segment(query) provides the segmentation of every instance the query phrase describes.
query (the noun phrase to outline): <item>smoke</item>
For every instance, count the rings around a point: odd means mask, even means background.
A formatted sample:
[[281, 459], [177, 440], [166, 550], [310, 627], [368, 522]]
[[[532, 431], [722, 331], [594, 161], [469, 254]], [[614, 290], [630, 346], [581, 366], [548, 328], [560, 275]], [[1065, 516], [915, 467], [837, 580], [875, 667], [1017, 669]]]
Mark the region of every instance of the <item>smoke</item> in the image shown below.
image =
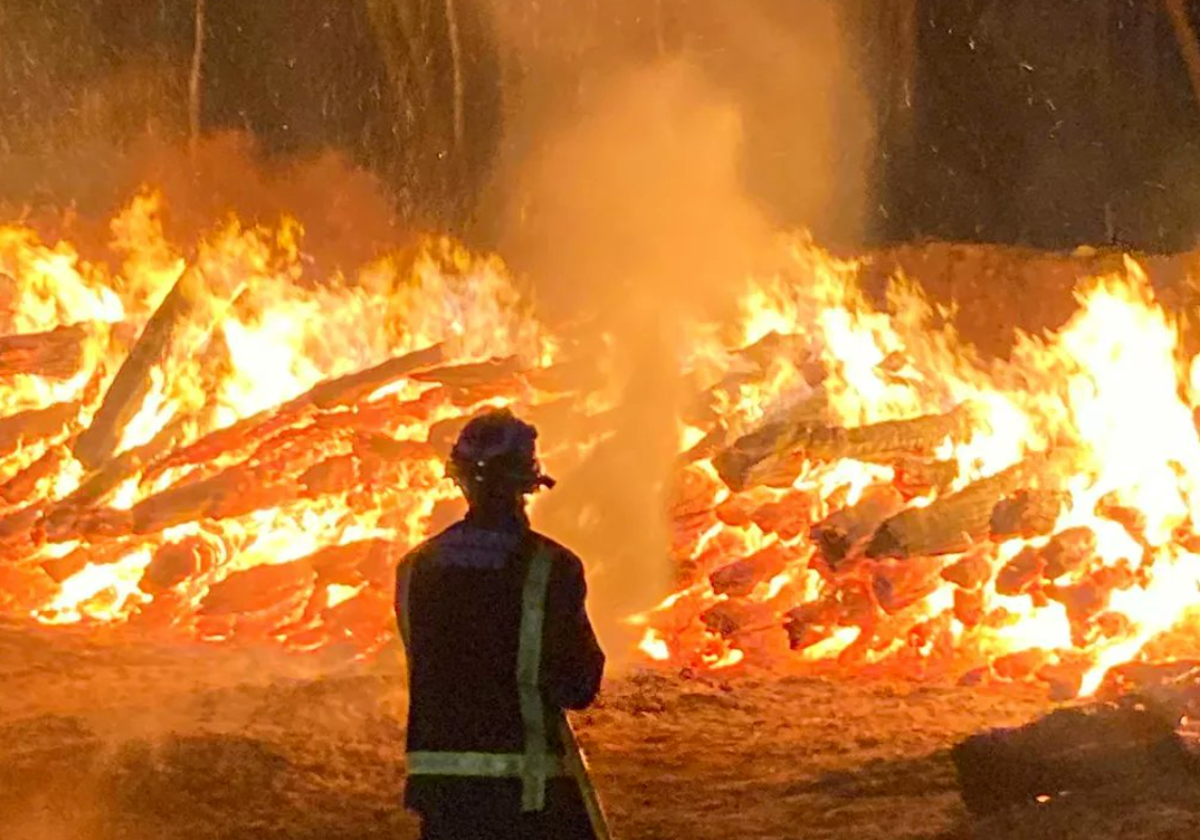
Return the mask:
[[[612, 434], [577, 473], [564, 477], [562, 488], [539, 508], [539, 522], [585, 556], [597, 586], [595, 606], [610, 639], [619, 639], [615, 619], [662, 596], [669, 580], [666, 496], [678, 443], [676, 419], [684, 394], [677, 355], [683, 342], [682, 326], [694, 317], [731, 312], [741, 278], [767, 240], [768, 228], [739, 190], [736, 157], [742, 131], [736, 111], [685, 62], [613, 73], [588, 113], [556, 132], [543, 154], [528, 162], [515, 191], [514, 221], [500, 251], [534, 280], [544, 315], [550, 323], [579, 323], [573, 336], [612, 379], [617, 405], [605, 422]], [[586, 434], [569, 426], [546, 431], [549, 437]]]
[[[526, 73], [524, 108], [508, 115], [506, 157], [497, 168], [508, 200], [498, 238], [500, 254], [534, 284], [543, 316], [552, 324], [569, 324], [616, 396], [615, 407], [602, 422], [609, 434], [580, 470], [562, 477], [560, 488], [537, 505], [536, 523], [585, 557], [593, 589], [590, 605], [610, 653], [619, 659], [631, 639], [622, 617], [651, 606], [667, 593], [671, 579], [669, 501], [679, 443], [679, 409], [690, 394], [680, 370], [688, 322], [731, 317], [744, 283], [782, 225], [803, 225], [850, 240], [861, 205], [862, 161], [868, 137], [865, 124], [846, 117], [865, 110], [848, 72], [830, 3], [814, 2], [722, 4], [674, 4], [678, 48], [666, 48], [661, 18], [643, 17], [649, 27], [627, 26], [632, 8], [607, 7], [612, 19], [593, 17], [594, 41], [581, 38], [587, 15], [555, 17], [556, 3], [537, 22], [496, 0], [500, 24]], [[585, 436], [589, 430], [569, 422], [543, 429], [549, 445], [562, 436]], [[779, 11], [786, 6], [792, 26], [781, 28]]]

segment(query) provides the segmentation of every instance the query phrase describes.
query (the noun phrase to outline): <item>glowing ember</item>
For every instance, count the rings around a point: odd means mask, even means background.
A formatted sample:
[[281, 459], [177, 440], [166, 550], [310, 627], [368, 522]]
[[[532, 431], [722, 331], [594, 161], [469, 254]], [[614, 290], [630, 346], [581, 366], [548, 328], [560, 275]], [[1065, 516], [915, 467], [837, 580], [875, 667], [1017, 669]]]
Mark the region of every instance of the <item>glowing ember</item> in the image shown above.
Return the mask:
[[[986, 672], [993, 679], [1042, 678], [1067, 694], [1093, 692], [1110, 670], [1185, 623], [1200, 599], [1200, 441], [1194, 419], [1200, 403], [1200, 360], [1183, 357], [1178, 323], [1157, 304], [1141, 268], [1135, 262], [1080, 289], [1075, 316], [1054, 335], [1020, 337], [1008, 360], [982, 363], [910, 281], [896, 279], [884, 310], [870, 305], [858, 285], [858, 264], [835, 260], [806, 241], [786, 240], [774, 275], [747, 280], [737, 322], [685, 324], [684, 374], [699, 396], [679, 423], [680, 466], [671, 512], [680, 589], [631, 621], [642, 628], [638, 648], [647, 659], [704, 670], [756, 663], [837, 661], [843, 667], [910, 674]], [[346, 641], [366, 655], [390, 638], [390, 565], [444, 520], [455, 492], [442, 478], [441, 456], [458, 423], [488, 405], [595, 418], [591, 439], [554, 443], [551, 470], [566, 475], [608, 431], [603, 419], [616, 400], [611, 382], [588, 390], [564, 379], [570, 355], [535, 317], [499, 261], [472, 256], [448, 240], [430, 240], [346, 277], [309, 277], [299, 224], [286, 219], [275, 231], [228, 224], [198, 246], [189, 264], [162, 234], [157, 197], [140, 194], [112, 225], [120, 269], [86, 264], [68, 244], [46, 245], [25, 227], [0, 227], [0, 276], [8, 286], [0, 340], [0, 408], [17, 425], [0, 435], [0, 558], [20, 586], [0, 600], [8, 612], [47, 623], [136, 622], [201, 640], [272, 639], [298, 651]]]

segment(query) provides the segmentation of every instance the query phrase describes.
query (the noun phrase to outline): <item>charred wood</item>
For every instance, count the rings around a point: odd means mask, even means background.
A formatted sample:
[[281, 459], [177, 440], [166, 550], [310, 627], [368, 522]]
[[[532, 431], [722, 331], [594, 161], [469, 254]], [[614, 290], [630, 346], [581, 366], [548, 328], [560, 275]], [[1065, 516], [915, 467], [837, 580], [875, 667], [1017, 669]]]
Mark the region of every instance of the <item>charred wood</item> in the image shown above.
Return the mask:
[[739, 439], [716, 456], [713, 463], [723, 480], [735, 491], [782, 478], [789, 471], [794, 478], [804, 460], [831, 461], [842, 459], [876, 460], [930, 451], [947, 438], [958, 439], [969, 435], [973, 424], [973, 410], [964, 404], [947, 413], [848, 428], [810, 422], [797, 422], [791, 419], [773, 422]]
[[76, 421], [83, 406], [81, 401], [73, 401], [54, 404], [45, 408], [28, 410], [0, 418], [0, 457], [7, 457], [19, 449], [36, 441], [52, 438], [63, 433]]
[[165, 591], [195, 576], [206, 573], [215, 567], [222, 557], [224, 550], [219, 541], [212, 537], [196, 535], [176, 542], [166, 543], [157, 549], [145, 571], [139, 585], [142, 590], [148, 593], [155, 594]]
[[0, 378], [26, 374], [67, 380], [78, 372], [82, 361], [84, 343], [87, 338], [87, 331], [79, 325], [59, 327], [48, 332], [12, 335], [0, 337]]
[[1059, 516], [1068, 499], [1067, 493], [1051, 490], [1021, 490], [1011, 496], [999, 501], [993, 510], [991, 520], [991, 536], [998, 540], [1020, 537], [1026, 539], [1047, 534], [1053, 530]]
[[1045, 567], [1045, 560], [1041, 552], [1037, 549], [1027, 546], [1002, 567], [996, 577], [995, 589], [998, 594], [1009, 596], [1024, 594], [1041, 584]]
[[361, 401], [380, 388], [440, 363], [445, 360], [444, 347], [438, 344], [393, 358], [371, 368], [320, 383], [292, 403], [310, 403], [322, 409], [352, 405]]
[[1053, 653], [1039, 648], [1030, 648], [1025, 650], [1004, 655], [994, 660], [992, 664], [992, 669], [996, 675], [1003, 679], [1011, 681], [1021, 681], [1033, 676], [1049, 663], [1053, 658]]
[[954, 604], [953, 608], [954, 616], [968, 629], [975, 627], [982, 623], [985, 613], [984, 593], [980, 590], [954, 589]]
[[41, 481], [57, 473], [69, 454], [67, 449], [61, 445], [48, 448], [45, 453], [31, 464], [0, 486], [0, 498], [9, 504], [16, 504], [31, 497]]
[[837, 625], [840, 612], [838, 605], [833, 599], [828, 598], [795, 608], [787, 612], [784, 622], [784, 627], [788, 637], [790, 648], [795, 651], [804, 650], [827, 639], [831, 634]]
[[1089, 527], [1079, 526], [1056, 533], [1040, 551], [1045, 561], [1044, 575], [1047, 580], [1054, 580], [1079, 568], [1089, 562], [1094, 557], [1097, 546], [1097, 539], [1095, 534]]
[[283, 564], [258, 566], [232, 574], [212, 587], [200, 605], [199, 612], [201, 616], [220, 616], [243, 615], [269, 609], [282, 602], [289, 602], [299, 594], [309, 592], [315, 580], [315, 572], [306, 563], [294, 562]]
[[903, 456], [894, 462], [895, 475], [894, 486], [908, 499], [944, 492], [958, 476], [958, 465], [952, 461], [931, 460], [916, 456]]
[[751, 513], [750, 521], [761, 529], [764, 533], [777, 535], [782, 540], [789, 541], [793, 540], [810, 530], [813, 510], [814, 500], [806, 494], [792, 493], [779, 499], [767, 502], [759, 506]]
[[900, 492], [890, 485], [867, 488], [860, 500], [853, 506], [839, 510], [814, 525], [810, 532], [810, 538], [817, 547], [820, 557], [835, 573], [845, 561], [861, 551], [866, 543], [884, 521], [902, 509], [904, 502]]
[[691, 465], [676, 472], [670, 500], [669, 516], [673, 519], [684, 518], [713, 509], [718, 504], [718, 498], [724, 489], [721, 483], [707, 470], [698, 465]]
[[436, 383], [459, 389], [469, 389], [485, 387], [521, 374], [529, 369], [529, 365], [520, 357], [512, 356], [505, 358], [495, 358], [485, 362], [456, 365], [421, 371], [413, 374], [412, 378], [419, 381]]
[[782, 572], [793, 557], [793, 552], [781, 543], [776, 542], [750, 556], [719, 568], [710, 575], [710, 582], [715, 593], [733, 596], [744, 596], [750, 594], [755, 586]]
[[975, 549], [967, 554], [951, 565], [942, 570], [941, 575], [944, 579], [965, 590], [978, 590], [992, 577], [993, 567], [990, 549]]
[[717, 604], [702, 613], [700, 618], [708, 629], [725, 637], [730, 637], [742, 633], [753, 632], [778, 625], [774, 609], [768, 604], [739, 601], [726, 601]]
[[1036, 674], [1037, 678], [1048, 685], [1051, 699], [1058, 702], [1072, 699], [1078, 696], [1081, 690], [1083, 681], [1093, 665], [1090, 659], [1084, 655], [1067, 651], [1058, 653], [1057, 661], [1046, 664]]
[[976, 816], [984, 816], [1014, 805], [1034, 802], [1040, 797], [1052, 797], [1132, 781], [1138, 777], [1168, 775], [1194, 779], [1198, 769], [1168, 721], [1136, 705], [1105, 705], [1058, 710], [1038, 721], [1015, 729], [998, 729], [973, 736], [956, 745], [951, 752], [965, 804]]
[[1029, 465], [1022, 463], [995, 475], [975, 482], [957, 493], [937, 499], [926, 507], [905, 510], [886, 521], [874, 535], [866, 550], [867, 555], [874, 558], [893, 557], [909, 557], [952, 553], [966, 550], [989, 535], [992, 510], [999, 499], [1028, 482]]
[[884, 560], [876, 566], [873, 578], [873, 589], [876, 599], [885, 612], [894, 615], [923, 600], [938, 589], [943, 583], [941, 576], [942, 561], [935, 557], [923, 557], [906, 560]]
[[26, 557], [46, 541], [46, 533], [42, 524], [46, 509], [45, 503], [38, 502], [0, 518], [0, 559], [12, 561]]

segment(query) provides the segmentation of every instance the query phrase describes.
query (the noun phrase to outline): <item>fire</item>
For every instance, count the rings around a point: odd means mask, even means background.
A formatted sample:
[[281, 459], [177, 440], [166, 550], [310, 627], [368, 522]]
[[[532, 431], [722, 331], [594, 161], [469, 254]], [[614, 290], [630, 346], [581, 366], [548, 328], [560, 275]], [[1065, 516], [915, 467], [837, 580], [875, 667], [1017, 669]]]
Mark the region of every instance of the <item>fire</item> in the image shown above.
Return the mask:
[[[1130, 259], [1121, 274], [1096, 279], [1078, 294], [1079, 312], [1055, 335], [1022, 337], [1009, 361], [983, 364], [905, 277], [894, 280], [885, 309], [874, 308], [857, 289], [854, 265], [829, 259], [805, 242], [792, 247], [793, 272], [756, 281], [744, 298], [744, 348], [775, 332], [803, 351], [761, 367], [759, 385], [741, 386], [752, 402], [720, 401], [729, 428], [722, 477], [733, 481], [734, 497], [719, 500], [715, 524], [685, 546], [685, 562], [700, 567], [686, 597], [641, 615], [654, 659], [668, 646], [672, 656], [694, 664], [705, 660], [685, 613], [708, 628], [702, 634], [754, 655], [786, 625], [792, 648], [805, 660], [837, 659], [845, 665], [904, 666], [912, 658], [953, 660], [962, 668], [995, 663], [993, 678], [1038, 675], [1051, 682], [1064, 678], [1071, 693], [1091, 694], [1111, 667], [1137, 657], [1149, 641], [1180, 624], [1200, 601], [1200, 559], [1193, 555], [1198, 438], [1195, 422], [1196, 364], [1181, 364], [1179, 326], [1155, 301], [1144, 272]], [[904, 491], [903, 511], [934, 510], [934, 501], [965, 496], [1036, 459], [1043, 465], [995, 496], [997, 503], [1026, 489], [1060, 500], [1043, 525], [1009, 540], [976, 531], [917, 552], [862, 542], [834, 561], [817, 542], [828, 517], [903, 479], [909, 446], [897, 446], [883, 458], [856, 457], [851, 444], [841, 456], [816, 437], [813, 457], [806, 458], [803, 428], [857, 428], [966, 410], [967, 430], [916, 446], [921, 470], [946, 469], [943, 485]], [[1080, 533], [1088, 537], [1066, 561], [1044, 559]], [[816, 528], [782, 526], [767, 512], [774, 505]], [[815, 358], [824, 372], [818, 384], [800, 368]], [[783, 565], [762, 555], [771, 545], [781, 549]], [[753, 439], [755, 435], [778, 435], [774, 450]], [[957, 570], [969, 568], [974, 579], [959, 587]], [[712, 543], [731, 547], [725, 552], [710, 552]], [[775, 619], [765, 628], [759, 608]]]
[[[968, 673], [996, 680], [1041, 678], [1068, 694], [1092, 693], [1111, 670], [1188, 621], [1200, 598], [1200, 434], [1200, 360], [1185, 357], [1179, 323], [1158, 304], [1138, 263], [1080, 287], [1075, 316], [1054, 334], [1021, 337], [1007, 360], [982, 361], [908, 277], [895, 277], [880, 307], [858, 285], [861, 262], [837, 260], [804, 238], [782, 238], [770, 272], [746, 280], [735, 322], [683, 324], [683, 374], [699, 396], [679, 420], [680, 467], [671, 509], [680, 587], [653, 609], [629, 619], [642, 629], [638, 648], [647, 659], [701, 670], [771, 662], [914, 674]], [[565, 476], [600, 438], [617, 392], [609, 381], [585, 389], [570, 381], [569, 346], [535, 316], [529, 296], [499, 262], [437, 237], [348, 274], [317, 276], [295, 219], [264, 229], [229, 220], [189, 250], [167, 241], [159, 197], [146, 190], [110, 226], [120, 265], [90, 264], [67, 243], [47, 244], [25, 226], [0, 227], [0, 274], [7, 308], [1, 312], [0, 409], [13, 431], [0, 430], [0, 555], [5, 613], [46, 623], [125, 623], [204, 640], [270, 639], [298, 652], [344, 641], [366, 656], [391, 636], [390, 569], [400, 554], [447, 520], [455, 495], [440, 469], [447, 440], [472, 413], [498, 404], [595, 418], [595, 439], [559, 442], [546, 455]]]

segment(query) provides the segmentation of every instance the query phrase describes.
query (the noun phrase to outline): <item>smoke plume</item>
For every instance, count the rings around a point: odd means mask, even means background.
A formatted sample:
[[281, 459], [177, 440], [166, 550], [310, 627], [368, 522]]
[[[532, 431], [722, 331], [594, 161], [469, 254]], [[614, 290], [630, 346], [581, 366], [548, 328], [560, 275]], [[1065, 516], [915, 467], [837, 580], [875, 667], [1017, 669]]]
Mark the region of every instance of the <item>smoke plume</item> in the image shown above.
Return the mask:
[[[614, 26], [595, 25], [595, 41], [580, 38], [580, 17], [562, 16], [563, 38], [553, 37], [555, 5], [535, 24], [497, 1], [500, 23], [527, 74], [525, 107], [509, 114], [504, 158], [498, 168], [507, 200], [498, 246], [503, 257], [533, 281], [542, 315], [552, 324], [572, 324], [572, 338], [589, 347], [617, 400], [605, 423], [610, 433], [585, 464], [537, 507], [537, 524], [581, 553], [590, 567], [593, 590], [590, 607], [615, 658], [630, 647], [621, 619], [660, 600], [670, 585], [669, 481], [679, 444], [679, 409], [689, 395], [680, 370], [689, 321], [732, 317], [743, 284], [781, 225], [802, 225], [851, 240], [861, 197], [861, 159], [867, 138], [860, 98], [849, 78], [831, 5], [818, 2], [721, 4], [673, 4], [688, 20], [674, 19], [674, 32], [688, 33], [673, 50], [624, 17], [613, 7]], [[586, 434], [569, 424], [543, 430], [546, 439]], [[574, 77], [564, 68], [583, 67]]]

